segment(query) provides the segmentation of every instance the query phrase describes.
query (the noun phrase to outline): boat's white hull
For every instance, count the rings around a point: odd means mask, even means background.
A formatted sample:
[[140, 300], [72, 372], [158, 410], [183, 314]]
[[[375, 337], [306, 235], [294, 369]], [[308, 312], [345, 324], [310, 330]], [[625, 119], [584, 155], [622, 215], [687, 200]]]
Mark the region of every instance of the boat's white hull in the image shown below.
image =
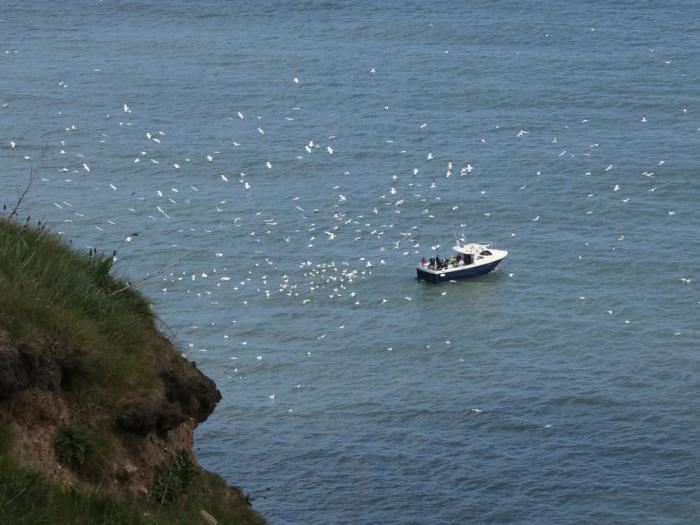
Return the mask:
[[417, 265], [417, 275], [418, 279], [426, 280], [432, 282], [438, 282], [461, 279], [479, 276], [489, 272], [495, 268], [509, 253], [505, 250], [494, 250], [490, 250], [492, 254], [487, 256], [478, 256], [472, 264], [452, 267], [440, 270], [434, 270], [422, 265]]

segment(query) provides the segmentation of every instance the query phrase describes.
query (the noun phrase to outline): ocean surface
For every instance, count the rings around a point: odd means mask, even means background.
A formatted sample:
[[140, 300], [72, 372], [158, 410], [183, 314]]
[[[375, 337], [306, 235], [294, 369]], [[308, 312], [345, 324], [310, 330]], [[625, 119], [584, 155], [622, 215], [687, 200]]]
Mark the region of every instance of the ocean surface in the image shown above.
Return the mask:
[[[4, 1], [0, 13], [0, 202], [12, 208], [34, 165], [36, 178], [19, 215], [47, 222], [78, 249], [119, 250], [116, 269], [152, 298], [166, 334], [218, 384], [224, 399], [196, 436], [200, 462], [250, 494], [255, 507], [274, 524], [689, 524], [700, 523], [700, 2], [516, 2], [200, 1]], [[491, 242], [511, 253], [495, 272], [474, 281], [431, 285], [415, 280], [415, 265], [420, 256], [446, 255], [457, 238]]]

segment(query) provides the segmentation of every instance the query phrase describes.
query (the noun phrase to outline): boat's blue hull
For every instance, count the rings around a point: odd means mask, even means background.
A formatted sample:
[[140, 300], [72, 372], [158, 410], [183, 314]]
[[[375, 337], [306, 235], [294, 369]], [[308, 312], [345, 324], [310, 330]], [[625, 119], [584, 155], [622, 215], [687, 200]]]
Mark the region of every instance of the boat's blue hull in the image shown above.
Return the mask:
[[493, 262], [475, 267], [468, 267], [461, 270], [445, 272], [443, 273], [434, 273], [422, 270], [417, 267], [417, 275], [418, 279], [433, 282], [441, 282], [469, 278], [485, 274], [494, 269], [502, 261], [498, 260]]

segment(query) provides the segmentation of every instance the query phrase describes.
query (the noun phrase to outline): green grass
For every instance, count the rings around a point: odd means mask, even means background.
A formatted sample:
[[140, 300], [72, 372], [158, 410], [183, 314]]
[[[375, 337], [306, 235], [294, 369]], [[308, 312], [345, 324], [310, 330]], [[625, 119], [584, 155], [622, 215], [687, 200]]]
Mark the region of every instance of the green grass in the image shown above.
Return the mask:
[[208, 473], [197, 475], [186, 493], [175, 504], [161, 505], [135, 497], [120, 497], [92, 491], [68, 489], [47, 482], [41, 475], [19, 466], [7, 457], [0, 457], [0, 522], [4, 525], [142, 525], [205, 524], [199, 510], [204, 510], [215, 517], [221, 525], [264, 525], [264, 520], [252, 511], [247, 505], [244, 497], [226, 486], [222, 480]]
[[86, 420], [105, 419], [104, 425], [112, 423], [103, 415], [118, 412], [119, 408], [131, 400], [145, 398], [163, 387], [156, 373], [158, 362], [170, 359], [171, 344], [155, 329], [153, 313], [147, 300], [123, 281], [110, 276], [112, 257], [88, 252], [78, 254], [56, 236], [43, 229], [21, 226], [0, 218], [0, 328], [6, 330], [15, 340], [36, 345], [57, 355], [63, 370], [63, 388], [86, 408]]
[[108, 275], [113, 257], [72, 251], [60, 238], [42, 229], [23, 227], [5, 220], [0, 220], [0, 325], [16, 339], [58, 349], [69, 373], [64, 380], [79, 396], [82, 388], [87, 385], [91, 399], [107, 408], [115, 408], [109, 404], [121, 393], [145, 394], [160, 385], [151, 366], [143, 366], [156, 354], [163, 351], [168, 345], [153, 326], [154, 317], [148, 301], [134, 289], [124, 289], [127, 284]]

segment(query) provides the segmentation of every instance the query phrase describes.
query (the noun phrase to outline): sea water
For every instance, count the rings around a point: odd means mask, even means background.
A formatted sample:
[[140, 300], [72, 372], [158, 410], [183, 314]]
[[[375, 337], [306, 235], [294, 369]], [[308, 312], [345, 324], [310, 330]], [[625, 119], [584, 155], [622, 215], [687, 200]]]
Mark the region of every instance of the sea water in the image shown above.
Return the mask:
[[[119, 251], [115, 269], [151, 298], [167, 335], [217, 383], [224, 399], [196, 436], [199, 461], [251, 495], [254, 506], [273, 524], [397, 523], [697, 523], [700, 519], [700, 362], [698, 358], [700, 182], [700, 5], [696, 2], [375, 2], [339, 1], [241, 2], [173, 0], [169, 2], [5, 1], [0, 12], [0, 153], [2, 202], [12, 208], [33, 167], [37, 174], [18, 217], [46, 221], [78, 250]], [[420, 256], [448, 256], [456, 238], [490, 242], [511, 252], [494, 273], [471, 281], [431, 285], [415, 280], [415, 265]]]

